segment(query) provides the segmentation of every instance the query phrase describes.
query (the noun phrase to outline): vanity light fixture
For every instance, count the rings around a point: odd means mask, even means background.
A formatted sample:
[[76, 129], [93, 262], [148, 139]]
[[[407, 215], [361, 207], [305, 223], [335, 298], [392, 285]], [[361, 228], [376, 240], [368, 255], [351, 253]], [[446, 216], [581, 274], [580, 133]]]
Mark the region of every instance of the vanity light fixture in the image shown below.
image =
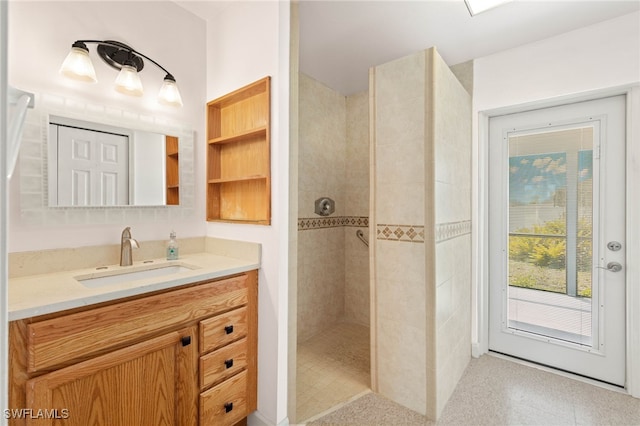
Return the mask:
[[97, 80], [94, 68], [90, 58], [87, 43], [97, 43], [97, 53], [108, 65], [120, 71], [115, 81], [115, 90], [121, 93], [133, 96], [140, 96], [144, 93], [139, 73], [144, 67], [143, 57], [164, 71], [166, 75], [158, 96], [158, 101], [162, 104], [179, 107], [183, 105], [176, 81], [172, 74], [154, 60], [123, 43], [110, 40], [77, 40], [73, 44], [70, 52], [64, 61], [60, 69], [60, 73], [65, 76], [82, 81], [95, 83]]

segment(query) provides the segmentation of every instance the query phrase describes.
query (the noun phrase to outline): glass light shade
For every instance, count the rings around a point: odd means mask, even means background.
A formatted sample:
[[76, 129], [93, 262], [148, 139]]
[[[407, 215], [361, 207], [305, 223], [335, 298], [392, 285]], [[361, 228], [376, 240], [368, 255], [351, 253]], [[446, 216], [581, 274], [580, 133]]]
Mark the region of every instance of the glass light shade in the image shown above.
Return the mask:
[[162, 104], [171, 106], [182, 107], [183, 104], [179, 90], [175, 80], [165, 78], [162, 86], [159, 93], [158, 97], [158, 101]]
[[79, 47], [72, 47], [71, 50], [65, 59], [59, 71], [63, 75], [67, 77], [82, 81], [95, 83], [97, 80], [94, 68], [89, 55], [88, 51]]
[[137, 71], [135, 67], [130, 65], [123, 65], [120, 72], [117, 77], [115, 83], [115, 90], [126, 95], [137, 96], [143, 96], [143, 87]]

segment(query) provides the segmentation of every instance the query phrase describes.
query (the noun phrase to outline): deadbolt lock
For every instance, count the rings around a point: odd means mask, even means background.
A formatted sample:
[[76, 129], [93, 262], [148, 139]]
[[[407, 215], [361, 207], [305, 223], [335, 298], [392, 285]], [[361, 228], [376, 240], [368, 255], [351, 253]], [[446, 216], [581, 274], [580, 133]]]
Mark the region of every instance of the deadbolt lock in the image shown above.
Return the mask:
[[612, 241], [607, 244], [607, 248], [612, 251], [617, 251], [621, 250], [622, 246], [620, 242], [614, 241]]

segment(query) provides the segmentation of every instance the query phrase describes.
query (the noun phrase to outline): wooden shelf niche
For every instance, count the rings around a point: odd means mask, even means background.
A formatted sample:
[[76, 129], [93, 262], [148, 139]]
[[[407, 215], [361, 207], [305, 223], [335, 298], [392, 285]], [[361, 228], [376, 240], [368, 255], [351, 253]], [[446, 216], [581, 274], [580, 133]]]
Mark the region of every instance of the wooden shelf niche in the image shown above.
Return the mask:
[[166, 152], [166, 205], [179, 205], [179, 161], [178, 138], [173, 136], [165, 136]]
[[270, 175], [270, 76], [253, 83], [212, 101], [207, 104], [207, 220], [269, 225], [271, 216]]

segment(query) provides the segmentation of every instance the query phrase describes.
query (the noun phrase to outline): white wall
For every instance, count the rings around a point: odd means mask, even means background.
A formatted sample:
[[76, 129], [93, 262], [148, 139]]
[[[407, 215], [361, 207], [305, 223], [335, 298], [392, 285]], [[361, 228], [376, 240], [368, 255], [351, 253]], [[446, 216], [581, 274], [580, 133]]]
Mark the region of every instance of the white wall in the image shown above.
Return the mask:
[[134, 198], [136, 205], [160, 205], [165, 203], [166, 197], [166, 192], [165, 188], [166, 182], [166, 157], [165, 138], [164, 134], [135, 131], [133, 139], [133, 158]]
[[[70, 1], [12, 1], [9, 5], [9, 84], [31, 92], [52, 94], [86, 103], [92, 103], [185, 124], [195, 129], [195, 155], [197, 159], [204, 159], [205, 148], [201, 142], [204, 138], [205, 68], [205, 21], [169, 1], [148, 2]], [[120, 223], [109, 225], [41, 226], [26, 225], [20, 218], [19, 169], [10, 182], [10, 203], [9, 252], [118, 243], [122, 227], [131, 225], [135, 237], [140, 241], [166, 239], [169, 231], [175, 229], [179, 237], [201, 236], [205, 233], [204, 210], [204, 174], [205, 164], [202, 160], [195, 163], [195, 210], [198, 219], [143, 221], [136, 223]], [[157, 61], [176, 77], [185, 107], [178, 109], [160, 105], [155, 101], [165, 74], [147, 60], [140, 74], [146, 94], [140, 98], [121, 95], [113, 90], [113, 82], [118, 74], [98, 57], [95, 44], [88, 44], [98, 79], [97, 84], [87, 84], [64, 78], [57, 71], [74, 41], [80, 39], [118, 40], [125, 43]]]
[[472, 330], [472, 339], [475, 355], [486, 351], [487, 345], [485, 314], [487, 299], [481, 284], [487, 281], [487, 272], [482, 262], [487, 260], [481, 257], [486, 253], [487, 163], [486, 115], [479, 115], [480, 112], [521, 104], [545, 100], [640, 82], [640, 11], [554, 37], [474, 60], [473, 129], [473, 175], [476, 180], [473, 197], [474, 215], [474, 252], [475, 270], [472, 306], [481, 308], [473, 313]]
[[289, 1], [261, 1], [257, 2], [229, 2], [219, 15], [212, 17], [207, 24], [207, 100], [211, 100], [267, 76], [271, 76], [271, 147], [272, 217], [271, 226], [209, 223], [206, 231], [208, 236], [257, 242], [262, 244], [262, 266], [259, 277], [258, 387], [258, 415], [250, 419], [250, 423], [265, 422], [269, 424], [287, 423], [287, 402], [288, 254], [288, 241], [289, 129]]

